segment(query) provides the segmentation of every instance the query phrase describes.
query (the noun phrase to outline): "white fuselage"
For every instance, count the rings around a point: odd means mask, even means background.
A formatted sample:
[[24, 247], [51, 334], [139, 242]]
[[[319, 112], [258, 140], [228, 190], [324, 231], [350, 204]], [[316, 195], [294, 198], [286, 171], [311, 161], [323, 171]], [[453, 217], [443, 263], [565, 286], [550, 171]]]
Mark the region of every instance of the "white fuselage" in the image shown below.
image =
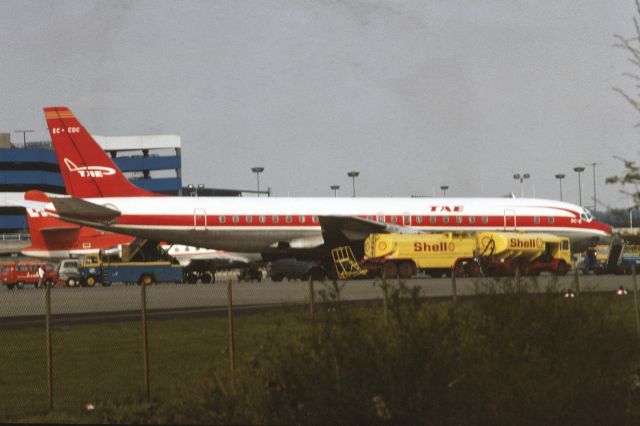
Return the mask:
[[[291, 248], [307, 248], [319, 246], [323, 241], [319, 217], [353, 217], [411, 228], [421, 232], [512, 230], [549, 233], [569, 237], [574, 243], [609, 236], [611, 227], [591, 219], [587, 211], [576, 205], [551, 200], [504, 198], [279, 198], [219, 197], [113, 197], [109, 198], [86, 198], [89, 202], [109, 207], [122, 213], [115, 222], [109, 225], [77, 220], [73, 221], [114, 232], [193, 246], [223, 250], [260, 253], [275, 249], [284, 243]], [[53, 205], [49, 203], [47, 210], [55, 212]]]

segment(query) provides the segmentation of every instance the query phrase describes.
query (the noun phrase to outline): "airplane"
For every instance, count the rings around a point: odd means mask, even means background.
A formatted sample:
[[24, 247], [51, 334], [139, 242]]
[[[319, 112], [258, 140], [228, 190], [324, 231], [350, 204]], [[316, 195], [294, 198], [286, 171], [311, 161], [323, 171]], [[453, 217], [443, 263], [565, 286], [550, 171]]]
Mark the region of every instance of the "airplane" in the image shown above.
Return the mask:
[[595, 220], [587, 209], [573, 204], [553, 200], [516, 198], [364, 198], [188, 197], [159, 196], [132, 185], [67, 107], [44, 107], [44, 113], [66, 186], [74, 189], [72, 197], [31, 196], [39, 200], [37, 206], [46, 210], [49, 214], [68, 222], [133, 236], [199, 247], [248, 253], [261, 253], [266, 261], [272, 256], [309, 255], [315, 258], [340, 245], [351, 244], [356, 247], [371, 233], [397, 232], [402, 233], [508, 231], [544, 232], [569, 237], [574, 248], [592, 245], [611, 234], [611, 227]]

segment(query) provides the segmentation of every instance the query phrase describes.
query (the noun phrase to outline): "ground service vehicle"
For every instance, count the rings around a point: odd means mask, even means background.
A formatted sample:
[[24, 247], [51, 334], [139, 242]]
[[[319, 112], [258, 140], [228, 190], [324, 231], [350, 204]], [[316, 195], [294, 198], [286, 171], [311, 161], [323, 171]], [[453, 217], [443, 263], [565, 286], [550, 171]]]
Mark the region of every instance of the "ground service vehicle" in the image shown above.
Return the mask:
[[536, 274], [542, 271], [550, 271], [565, 275], [571, 262], [569, 240], [549, 234], [532, 234], [513, 232], [481, 232], [460, 234], [451, 233], [410, 235], [406, 234], [371, 234], [365, 241], [365, 255], [364, 266], [371, 270], [377, 270], [386, 277], [398, 276], [405, 278], [413, 276], [417, 270], [422, 270], [435, 278], [454, 271], [459, 276], [500, 275], [513, 274], [518, 268], [522, 274]]
[[73, 287], [79, 284], [78, 273], [78, 267], [79, 259], [66, 259], [59, 262], [56, 269], [57, 274], [58, 282], [63, 284], [69, 287]]
[[270, 263], [268, 271], [272, 281], [276, 282], [281, 281], [286, 278], [289, 279], [295, 279], [308, 280], [310, 276], [317, 280], [321, 280], [325, 278], [325, 275], [319, 262], [299, 260], [292, 258], [287, 258], [274, 261]]
[[120, 246], [117, 252], [107, 252], [101, 251], [97, 254], [86, 255], [79, 257], [78, 272], [79, 283], [84, 286], [93, 286], [99, 283], [106, 287], [115, 282], [127, 283], [148, 284], [163, 282], [183, 282], [183, 270], [177, 261], [170, 259], [157, 243], [144, 240], [136, 240], [132, 244]]
[[627, 244], [619, 238], [614, 238], [609, 245], [598, 245], [594, 248], [596, 252], [595, 256], [596, 260], [592, 268], [595, 274], [613, 273], [618, 274], [630, 274], [634, 265], [637, 271], [640, 271], [640, 245], [632, 244]]
[[2, 263], [0, 267], [0, 277], [2, 284], [6, 285], [8, 289], [12, 289], [16, 287], [21, 290], [27, 284], [33, 285], [37, 289], [39, 281], [38, 269], [41, 265], [45, 271], [43, 281], [43, 285], [50, 286], [57, 282], [57, 277], [54, 264], [46, 262], [20, 261], [10, 262]]

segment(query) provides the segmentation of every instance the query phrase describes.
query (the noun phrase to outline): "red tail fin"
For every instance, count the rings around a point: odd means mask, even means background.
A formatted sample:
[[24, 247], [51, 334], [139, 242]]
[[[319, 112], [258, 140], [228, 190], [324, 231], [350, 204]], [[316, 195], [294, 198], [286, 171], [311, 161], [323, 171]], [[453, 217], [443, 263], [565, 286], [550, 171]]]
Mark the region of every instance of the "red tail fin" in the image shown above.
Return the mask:
[[160, 195], [143, 189], [131, 184], [115, 164], [80, 123], [71, 111], [66, 107], [45, 107], [44, 111], [47, 124], [57, 156], [67, 193], [80, 198], [101, 197], [136, 196], [153, 196]]
[[[78, 233], [80, 226], [67, 223], [51, 217], [43, 210], [39, 210], [31, 208], [27, 208], [27, 217], [31, 238], [32, 246], [23, 250], [27, 255], [30, 251], [39, 250], [49, 250], [58, 245], [64, 245], [69, 240], [74, 240], [78, 237]], [[25, 200], [46, 202], [50, 201], [49, 197], [41, 191], [32, 190], [25, 193]], [[46, 231], [54, 231], [61, 231], [53, 235], [50, 232], [48, 236]], [[59, 238], [64, 235], [66, 238]]]

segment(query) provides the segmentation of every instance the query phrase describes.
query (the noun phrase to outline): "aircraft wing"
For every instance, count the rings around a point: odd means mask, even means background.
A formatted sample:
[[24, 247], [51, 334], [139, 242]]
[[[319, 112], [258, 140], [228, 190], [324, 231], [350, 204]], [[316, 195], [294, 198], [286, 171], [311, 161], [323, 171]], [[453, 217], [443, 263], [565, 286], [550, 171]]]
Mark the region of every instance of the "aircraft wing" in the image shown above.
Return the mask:
[[388, 233], [417, 234], [421, 232], [411, 228], [398, 225], [388, 224], [352, 216], [320, 216], [319, 219], [322, 231], [322, 235], [325, 242], [330, 244], [334, 242], [339, 243], [344, 242], [345, 238], [348, 241], [365, 240], [370, 233]]

